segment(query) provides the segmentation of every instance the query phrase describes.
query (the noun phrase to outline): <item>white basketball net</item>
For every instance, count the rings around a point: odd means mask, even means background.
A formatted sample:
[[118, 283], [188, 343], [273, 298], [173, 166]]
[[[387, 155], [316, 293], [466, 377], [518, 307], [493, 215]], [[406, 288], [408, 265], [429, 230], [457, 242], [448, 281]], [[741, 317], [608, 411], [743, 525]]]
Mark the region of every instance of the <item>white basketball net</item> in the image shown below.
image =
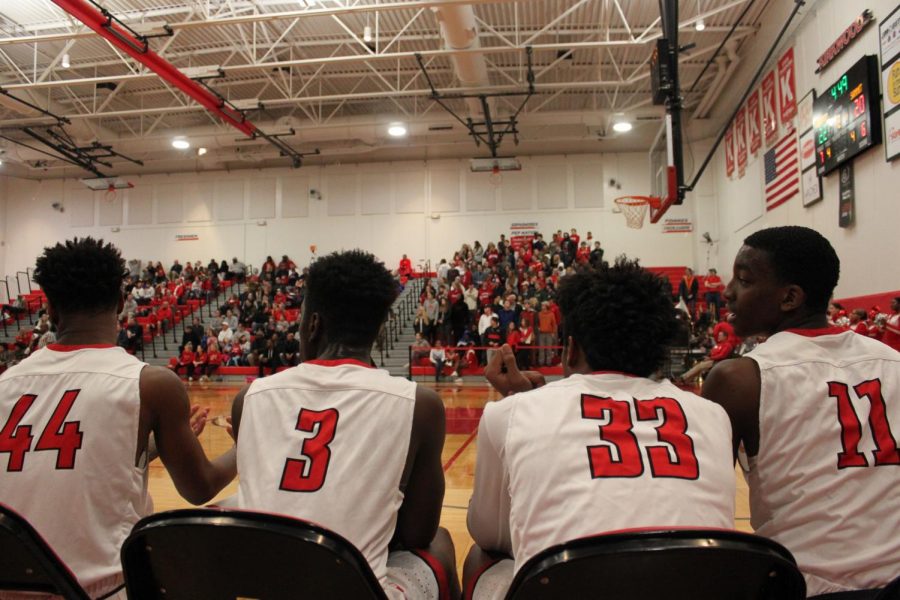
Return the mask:
[[642, 228], [649, 201], [643, 198], [637, 197], [621, 197], [614, 200], [616, 204], [624, 215], [626, 219], [626, 224], [628, 228], [638, 229]]

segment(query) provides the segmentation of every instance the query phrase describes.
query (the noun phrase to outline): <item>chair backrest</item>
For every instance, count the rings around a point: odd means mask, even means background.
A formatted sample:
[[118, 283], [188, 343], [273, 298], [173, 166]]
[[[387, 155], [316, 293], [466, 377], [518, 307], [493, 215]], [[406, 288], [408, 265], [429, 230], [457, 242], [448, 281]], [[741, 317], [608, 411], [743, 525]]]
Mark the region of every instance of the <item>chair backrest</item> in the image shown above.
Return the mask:
[[555, 599], [562, 598], [701, 600], [801, 600], [805, 598], [805, 582], [791, 554], [779, 544], [761, 537], [734, 531], [699, 530], [633, 531], [601, 535], [577, 540], [547, 549], [529, 560], [516, 574], [507, 596], [508, 600]]
[[23, 517], [4, 505], [0, 504], [0, 591], [16, 591], [55, 594], [70, 600], [88, 600], [88, 596], [73, 575], [38, 533]]
[[224, 509], [183, 509], [155, 514], [138, 522], [123, 545], [122, 560], [128, 596], [132, 600], [184, 598], [196, 600], [245, 597], [272, 600], [304, 598], [344, 598], [385, 600], [385, 594], [362, 554], [347, 540], [320, 526], [283, 516]]

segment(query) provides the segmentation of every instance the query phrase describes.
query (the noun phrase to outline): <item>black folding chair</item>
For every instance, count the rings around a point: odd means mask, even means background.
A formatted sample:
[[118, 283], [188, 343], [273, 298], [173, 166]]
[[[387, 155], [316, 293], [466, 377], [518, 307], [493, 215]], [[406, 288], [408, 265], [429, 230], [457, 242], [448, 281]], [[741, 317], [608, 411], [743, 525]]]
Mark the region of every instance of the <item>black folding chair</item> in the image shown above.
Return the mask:
[[320, 526], [283, 516], [225, 509], [183, 509], [155, 514], [139, 521], [123, 545], [122, 560], [128, 596], [131, 600], [163, 599], [220, 600], [224, 598], [256, 598], [268, 600], [307, 598], [336, 598], [385, 600], [385, 594], [362, 554], [347, 540]]
[[23, 517], [4, 505], [0, 504], [0, 591], [30, 592], [59, 595], [68, 600], [88, 600], [89, 598], [74, 576], [39, 534]]
[[529, 560], [517, 573], [507, 595], [507, 600], [570, 599], [589, 598], [617, 600], [801, 600], [805, 598], [805, 582], [792, 556], [785, 548], [770, 540], [742, 532], [719, 530], [668, 530], [616, 533], [580, 539], [547, 549]]

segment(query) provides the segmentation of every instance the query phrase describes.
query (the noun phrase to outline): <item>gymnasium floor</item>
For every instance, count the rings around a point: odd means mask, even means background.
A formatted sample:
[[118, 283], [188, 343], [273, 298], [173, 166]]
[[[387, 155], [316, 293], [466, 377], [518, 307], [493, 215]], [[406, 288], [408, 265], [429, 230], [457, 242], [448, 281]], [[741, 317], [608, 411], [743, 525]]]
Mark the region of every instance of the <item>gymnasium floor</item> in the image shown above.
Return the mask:
[[[499, 395], [486, 384], [440, 384], [435, 387], [445, 403], [447, 420], [447, 436], [443, 452], [443, 461], [446, 478], [446, 489], [441, 522], [450, 532], [456, 547], [458, 565], [461, 571], [463, 558], [472, 542], [465, 525], [466, 510], [472, 487], [476, 456], [478, 423], [483, 407], [487, 402], [499, 399]], [[240, 385], [192, 383], [188, 389], [192, 404], [210, 408], [210, 417], [230, 414], [231, 400], [240, 389]], [[168, 474], [160, 461], [151, 464], [149, 488], [157, 511], [191, 506], [178, 495]], [[227, 450], [232, 444], [224, 428], [209, 423], [199, 438], [208, 456], [214, 457]], [[737, 503], [735, 528], [750, 532], [747, 487], [741, 475], [736, 473]], [[237, 481], [230, 484], [216, 499], [236, 494]]]

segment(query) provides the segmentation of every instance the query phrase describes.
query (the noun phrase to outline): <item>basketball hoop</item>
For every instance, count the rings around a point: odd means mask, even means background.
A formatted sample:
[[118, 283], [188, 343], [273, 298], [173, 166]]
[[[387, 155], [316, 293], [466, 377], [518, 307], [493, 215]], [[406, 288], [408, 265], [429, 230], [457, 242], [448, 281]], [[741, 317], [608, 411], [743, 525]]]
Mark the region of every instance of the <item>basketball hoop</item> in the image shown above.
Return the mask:
[[502, 177], [500, 168], [497, 164], [492, 167], [491, 174], [489, 177], [489, 181], [492, 186], [497, 187], [502, 184]]
[[614, 199], [616, 205], [626, 218], [626, 224], [628, 228], [638, 229], [642, 228], [648, 206], [659, 207], [660, 199], [648, 196], [625, 196]]
[[112, 203], [116, 201], [117, 195], [117, 189], [114, 185], [110, 184], [104, 194], [104, 198], [107, 203]]

